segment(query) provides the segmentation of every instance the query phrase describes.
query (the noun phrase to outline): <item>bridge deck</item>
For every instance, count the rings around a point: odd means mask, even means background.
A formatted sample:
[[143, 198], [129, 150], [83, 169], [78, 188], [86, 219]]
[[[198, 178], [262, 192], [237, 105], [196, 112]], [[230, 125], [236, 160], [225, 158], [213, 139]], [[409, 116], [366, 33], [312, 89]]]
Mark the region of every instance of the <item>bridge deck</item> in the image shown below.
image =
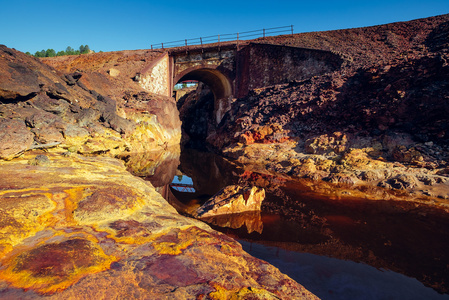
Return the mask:
[[193, 193], [195, 192], [195, 188], [194, 190], [193, 185], [187, 184], [175, 183], [171, 183], [170, 186], [171, 187], [178, 191], [182, 192], [186, 192]]
[[166, 49], [169, 55], [175, 56], [178, 55], [185, 55], [187, 50], [187, 52], [196, 53], [200, 53], [204, 52], [213, 51], [217, 49], [218, 48], [224, 50], [229, 50], [236, 49], [238, 48], [249, 44], [249, 41], [234, 41], [230, 42], [222, 43], [209, 44], [201, 46], [202, 45], [195, 45], [172, 48]]

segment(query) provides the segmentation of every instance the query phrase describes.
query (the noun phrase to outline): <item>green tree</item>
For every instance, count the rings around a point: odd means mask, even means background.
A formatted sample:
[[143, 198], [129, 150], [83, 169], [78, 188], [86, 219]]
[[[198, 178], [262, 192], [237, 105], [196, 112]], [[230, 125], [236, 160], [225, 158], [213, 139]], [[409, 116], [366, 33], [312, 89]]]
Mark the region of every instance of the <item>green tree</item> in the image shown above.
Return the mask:
[[90, 49], [88, 45], [81, 45], [79, 48], [79, 52], [82, 54], [86, 54], [90, 52]]
[[66, 55], [74, 55], [75, 53], [74, 49], [72, 47], [68, 46], [65, 51], [66, 53]]
[[[35, 52], [34, 56], [37, 57], [51, 57], [67, 55], [77, 55], [82, 54], [89, 53], [92, 51], [91, 50], [88, 45], [81, 45], [78, 51], [69, 46], [67, 47], [65, 51], [61, 51], [57, 52], [53, 49], [42, 50], [40, 51]], [[33, 55], [32, 54], [28, 52], [25, 54], [31, 55]]]
[[55, 57], [56, 55], [56, 51], [53, 49], [47, 49], [46, 52], [45, 57]]
[[33, 55], [36, 57], [45, 57], [46, 53], [46, 50], [40, 50], [42, 51], [38, 51]]

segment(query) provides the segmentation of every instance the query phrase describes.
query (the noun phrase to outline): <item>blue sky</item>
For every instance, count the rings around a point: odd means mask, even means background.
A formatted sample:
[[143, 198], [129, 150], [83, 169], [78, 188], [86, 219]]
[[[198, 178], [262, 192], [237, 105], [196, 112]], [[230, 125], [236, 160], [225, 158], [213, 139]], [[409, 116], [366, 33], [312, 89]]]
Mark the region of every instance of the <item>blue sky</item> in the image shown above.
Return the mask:
[[51, 48], [57, 51], [65, 50], [68, 45], [76, 49], [86, 44], [95, 51], [106, 51], [148, 49], [153, 44], [203, 36], [240, 32], [287, 25], [294, 25], [294, 33], [361, 27], [415, 19], [449, 13], [449, 0], [416, 0], [330, 1], [241, 1], [230, 0], [220, 1], [176, 1], [110, 0], [106, 1], [84, 0], [67, 1], [63, 0], [0, 0], [0, 43], [24, 52], [28, 51], [32, 53], [44, 49]]

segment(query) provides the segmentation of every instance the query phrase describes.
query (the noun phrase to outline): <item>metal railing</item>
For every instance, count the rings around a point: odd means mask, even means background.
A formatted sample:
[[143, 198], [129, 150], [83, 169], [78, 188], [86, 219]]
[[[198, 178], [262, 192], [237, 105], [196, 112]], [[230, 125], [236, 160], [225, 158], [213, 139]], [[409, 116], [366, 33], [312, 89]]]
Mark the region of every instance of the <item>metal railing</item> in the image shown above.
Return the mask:
[[277, 35], [284, 34], [289, 34], [293, 35], [293, 25], [289, 25], [291, 26], [286, 26], [264, 29], [249, 31], [238, 33], [225, 34], [202, 37], [175, 41], [156, 44], [151, 44], [151, 49], [160, 49], [182, 47], [197, 45], [211, 44], [216, 43], [220, 43], [232, 41], [238, 41], [244, 39], [252, 39]]

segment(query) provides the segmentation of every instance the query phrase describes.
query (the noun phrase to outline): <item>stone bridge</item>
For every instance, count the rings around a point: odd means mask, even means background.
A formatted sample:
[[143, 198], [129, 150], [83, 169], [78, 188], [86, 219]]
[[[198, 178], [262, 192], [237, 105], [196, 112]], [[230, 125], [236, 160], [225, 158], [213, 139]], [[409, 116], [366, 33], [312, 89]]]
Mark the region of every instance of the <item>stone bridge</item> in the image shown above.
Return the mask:
[[214, 110], [215, 121], [218, 125], [229, 108], [233, 98], [243, 97], [252, 89], [299, 80], [305, 79], [332, 71], [340, 67], [343, 62], [341, 57], [329, 51], [317, 50], [268, 44], [250, 43], [244, 45], [230, 44], [217, 46], [177, 48], [169, 49], [139, 73], [139, 82], [147, 91], [172, 97], [174, 84], [187, 80], [196, 80], [202, 82], [210, 87], [215, 97]]

